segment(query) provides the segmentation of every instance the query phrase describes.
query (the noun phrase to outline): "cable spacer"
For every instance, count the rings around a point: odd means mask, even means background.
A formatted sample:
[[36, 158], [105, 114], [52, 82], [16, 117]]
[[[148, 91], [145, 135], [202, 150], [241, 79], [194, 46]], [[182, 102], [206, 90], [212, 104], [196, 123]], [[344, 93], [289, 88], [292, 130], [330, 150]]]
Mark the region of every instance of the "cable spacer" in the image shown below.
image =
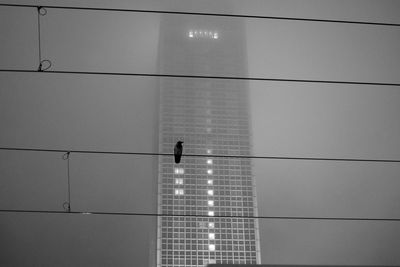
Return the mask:
[[38, 14], [42, 16], [45, 16], [47, 13], [47, 9], [41, 6], [38, 6], [37, 8], [38, 10]]
[[52, 62], [50, 60], [44, 59], [46, 60], [42, 60], [39, 65], [38, 70], [40, 72], [46, 71], [47, 70], [52, 66]]
[[63, 160], [68, 160], [71, 152], [69, 151], [65, 153], [64, 153], [62, 157]]
[[63, 207], [66, 212], [70, 212], [71, 211], [70, 204], [69, 202], [64, 202], [63, 205]]

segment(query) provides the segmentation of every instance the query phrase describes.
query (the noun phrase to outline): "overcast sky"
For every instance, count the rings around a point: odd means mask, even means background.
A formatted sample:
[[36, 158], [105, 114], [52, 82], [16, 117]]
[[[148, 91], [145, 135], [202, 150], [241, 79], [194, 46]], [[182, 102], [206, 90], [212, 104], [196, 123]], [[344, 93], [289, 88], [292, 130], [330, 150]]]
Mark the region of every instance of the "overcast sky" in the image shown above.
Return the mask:
[[[139, 152], [158, 152], [158, 78], [137, 76], [114, 76], [0, 72], [0, 146], [79, 150], [97, 150]], [[398, 86], [249, 81], [248, 86], [253, 140], [253, 156], [270, 156], [381, 159], [400, 159], [400, 91]], [[373, 83], [400, 83], [400, 27], [385, 26], [223, 17], [212, 16], [206, 20], [241, 20], [246, 26], [246, 33], [237, 33], [247, 40], [248, 77], [261, 78], [349, 81]], [[400, 165], [396, 163], [333, 162], [253, 159], [253, 171], [257, 188], [259, 216], [287, 216], [400, 218]], [[156, 218], [150, 216], [112, 217], [106, 216], [15, 214], [0, 214], [0, 248], [6, 256], [0, 258], [0, 265], [29, 266], [31, 262], [52, 266], [64, 261], [65, 266], [127, 266], [139, 263], [152, 264], [149, 248], [155, 245]], [[142, 73], [157, 74], [160, 13], [120, 13], [92, 11], [49, 9], [46, 16], [41, 17], [42, 58], [52, 60], [52, 70]], [[259, 219], [262, 263], [279, 264], [366, 264], [400, 265], [400, 225], [396, 222], [382, 222], [300, 221]], [[71, 159], [71, 207], [78, 211], [157, 213], [157, 157], [72, 154]], [[64, 4], [140, 9], [169, 10], [276, 16], [287, 16], [399, 23], [400, 4], [394, 1], [278, 1], [224, 1], [217, 4], [206, 1], [191, 2], [173, 1], [63, 1]], [[45, 153], [0, 151], [0, 208], [9, 209], [62, 210], [62, 203], [67, 200], [66, 165], [61, 153]], [[35, 8], [0, 8], [0, 69], [38, 69], [37, 19]], [[188, 75], [213, 75], [213, 73], [161, 73]], [[219, 76], [235, 76], [235, 73], [223, 73]], [[37, 3], [29, 0], [18, 3]]]

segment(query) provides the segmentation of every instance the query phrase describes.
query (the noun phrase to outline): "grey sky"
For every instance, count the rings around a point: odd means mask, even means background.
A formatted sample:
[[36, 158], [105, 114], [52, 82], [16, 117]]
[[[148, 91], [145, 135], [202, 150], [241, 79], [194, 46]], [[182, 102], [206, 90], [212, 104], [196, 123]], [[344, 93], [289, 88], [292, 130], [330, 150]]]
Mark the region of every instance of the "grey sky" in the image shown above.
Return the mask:
[[[158, 84], [162, 79], [145, 77], [2, 73], [0, 77], [0, 146], [68, 149], [158, 152]], [[249, 85], [253, 136], [253, 156], [335, 157], [377, 159], [400, 159], [400, 89], [396, 86], [346, 85], [251, 81]], [[300, 22], [258, 19], [209, 17], [214, 20], [243, 20], [247, 26], [248, 70], [251, 77], [357, 81], [391, 83], [400, 83], [400, 27]], [[260, 216], [400, 217], [399, 163], [351, 163], [267, 160], [253, 160]], [[132, 266], [138, 261], [144, 264], [150, 263], [147, 247], [154, 246], [155, 216], [114, 217], [73, 215], [0, 214], [0, 248], [6, 256], [0, 258], [0, 266], [27, 266], [32, 263], [65, 266]], [[155, 13], [118, 13], [52, 10], [42, 20], [42, 57], [53, 62], [52, 70], [156, 73], [157, 67], [159, 24], [160, 15]], [[400, 264], [400, 224], [388, 222], [341, 222], [289, 221], [260, 219], [262, 262], [274, 264]], [[71, 156], [72, 208], [79, 211], [98, 211], [156, 213], [156, 192], [157, 158], [149, 156], [97, 156], [84, 154]], [[124, 8], [227, 13], [274, 16], [288, 16], [400, 23], [400, 4], [395, 1], [245, 1], [222, 1], [218, 6], [208, 1], [128, 1], [63, 1], [63, 4]], [[62, 210], [62, 203], [67, 199], [66, 166], [61, 153], [7, 152], [0, 150], [0, 209]], [[36, 69], [38, 62], [36, 9], [0, 7], [0, 69]], [[186, 73], [182, 75], [217, 75], [213, 73]], [[236, 75], [221, 71], [220, 76]], [[39, 1], [43, 4], [54, 4], [54, 1]], [[31, 4], [37, 1], [16, 1]], [[232, 7], [224, 10], [225, 2]]]

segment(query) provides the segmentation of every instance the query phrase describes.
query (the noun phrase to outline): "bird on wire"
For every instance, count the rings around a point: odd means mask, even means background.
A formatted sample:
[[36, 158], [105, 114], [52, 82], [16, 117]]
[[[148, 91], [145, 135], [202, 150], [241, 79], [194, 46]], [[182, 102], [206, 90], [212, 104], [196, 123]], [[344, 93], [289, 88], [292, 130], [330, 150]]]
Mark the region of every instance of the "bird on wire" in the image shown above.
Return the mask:
[[183, 150], [182, 142], [183, 143], [185, 142], [181, 141], [178, 141], [175, 146], [174, 149], [175, 164], [176, 163], [180, 163], [181, 158]]

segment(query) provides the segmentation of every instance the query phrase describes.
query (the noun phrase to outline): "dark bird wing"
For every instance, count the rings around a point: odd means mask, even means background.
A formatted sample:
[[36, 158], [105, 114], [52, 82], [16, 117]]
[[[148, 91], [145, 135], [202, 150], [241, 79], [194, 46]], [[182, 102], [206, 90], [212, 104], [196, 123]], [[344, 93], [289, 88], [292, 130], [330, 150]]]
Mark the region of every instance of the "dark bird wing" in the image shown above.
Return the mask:
[[176, 164], [180, 163], [181, 157], [181, 155], [175, 155], [175, 162]]
[[175, 163], [180, 163], [183, 148], [181, 144], [177, 143], [174, 148], [174, 151]]

